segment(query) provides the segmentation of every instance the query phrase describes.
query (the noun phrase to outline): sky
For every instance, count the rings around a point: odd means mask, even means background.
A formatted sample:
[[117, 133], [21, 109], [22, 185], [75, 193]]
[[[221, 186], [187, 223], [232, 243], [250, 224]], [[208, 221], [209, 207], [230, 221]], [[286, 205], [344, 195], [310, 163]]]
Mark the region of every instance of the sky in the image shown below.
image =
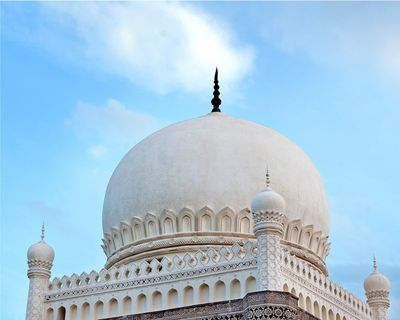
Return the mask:
[[26, 253], [29, 246], [39, 240], [43, 220], [46, 227], [46, 240], [57, 253], [51, 276], [61, 276], [101, 269], [106, 261], [101, 247], [102, 229], [102, 206], [107, 182], [122, 156], [134, 145], [149, 134], [174, 122], [203, 115], [211, 111], [212, 83], [215, 67], [219, 68], [222, 111], [233, 116], [253, 121], [272, 128], [294, 141], [310, 156], [323, 178], [330, 208], [330, 233], [331, 249], [327, 262], [331, 279], [364, 300], [363, 282], [372, 270], [372, 257], [376, 255], [379, 269], [392, 283], [390, 319], [400, 320], [400, 218], [398, 202], [400, 197], [400, 3], [392, 2], [117, 2], [1, 2], [1, 279], [0, 318], [7, 320], [24, 318], [28, 287]]

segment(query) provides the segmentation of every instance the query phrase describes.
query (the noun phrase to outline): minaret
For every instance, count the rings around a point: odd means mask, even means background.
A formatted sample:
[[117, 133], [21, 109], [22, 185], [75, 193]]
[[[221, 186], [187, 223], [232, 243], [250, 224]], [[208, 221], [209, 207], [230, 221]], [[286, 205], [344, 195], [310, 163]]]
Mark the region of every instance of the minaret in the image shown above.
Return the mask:
[[285, 216], [285, 201], [282, 196], [272, 190], [270, 186], [269, 173], [267, 169], [266, 180], [266, 189], [253, 197], [251, 204], [251, 208], [254, 221], [254, 233], [257, 239], [257, 286], [259, 291], [265, 290], [282, 291], [282, 284], [281, 265], [280, 260], [282, 255], [282, 251], [280, 242], [283, 236]]
[[55, 254], [53, 249], [44, 242], [44, 225], [42, 225], [42, 233], [40, 241], [29, 248], [27, 253], [28, 265], [28, 270], [29, 286], [28, 299], [26, 313], [26, 320], [40, 320], [44, 319], [44, 296], [48, 289], [50, 275], [51, 273], [51, 269]]
[[388, 279], [383, 275], [377, 271], [376, 259], [374, 256], [373, 268], [373, 272], [365, 279], [364, 284], [365, 293], [367, 297], [367, 302], [371, 309], [372, 315], [372, 320], [388, 320], [388, 311], [390, 304], [389, 296], [390, 288], [390, 283]]

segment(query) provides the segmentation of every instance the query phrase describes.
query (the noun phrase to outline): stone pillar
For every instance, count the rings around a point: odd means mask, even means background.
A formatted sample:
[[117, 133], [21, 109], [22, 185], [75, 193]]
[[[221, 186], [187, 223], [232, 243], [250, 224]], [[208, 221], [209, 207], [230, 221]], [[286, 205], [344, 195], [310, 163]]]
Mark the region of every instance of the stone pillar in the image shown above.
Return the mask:
[[44, 319], [44, 297], [48, 290], [49, 280], [51, 273], [51, 269], [54, 258], [54, 250], [44, 242], [44, 227], [42, 227], [42, 237], [41, 241], [31, 246], [28, 251], [28, 268], [29, 288], [26, 315], [26, 320], [40, 320]]
[[277, 212], [253, 212], [254, 226], [254, 232], [257, 239], [257, 286], [259, 291], [265, 290], [282, 291], [283, 282], [281, 272], [281, 261], [282, 251], [280, 242], [283, 236], [284, 218], [284, 214]]

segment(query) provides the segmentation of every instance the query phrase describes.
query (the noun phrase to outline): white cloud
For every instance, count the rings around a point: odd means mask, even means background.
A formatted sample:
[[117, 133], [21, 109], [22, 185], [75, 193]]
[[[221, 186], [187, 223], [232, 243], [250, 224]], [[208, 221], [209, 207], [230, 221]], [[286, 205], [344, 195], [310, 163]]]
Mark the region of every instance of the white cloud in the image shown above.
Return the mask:
[[164, 2], [92, 2], [88, 3], [66, 2], [43, 2], [45, 31], [41, 28], [40, 32], [45, 34], [41, 41], [48, 41], [47, 46], [76, 61], [128, 79], [135, 83], [140, 83], [159, 92], [166, 92], [178, 87], [191, 91], [209, 90], [211, 80], [216, 66], [220, 68], [225, 91], [235, 85], [251, 68], [253, 60], [253, 50], [248, 46], [235, 45], [234, 36], [227, 26], [220, 23], [220, 17], [214, 18], [188, 4]]
[[316, 62], [336, 68], [341, 67], [352, 70], [356, 67], [363, 72], [371, 69], [392, 80], [400, 80], [400, 8], [397, 4], [361, 3], [317, 3], [301, 4], [295, 3], [278, 7], [265, 13], [264, 28], [263, 32], [268, 42], [288, 53], [304, 53]]
[[90, 145], [87, 151], [91, 155], [97, 159], [99, 159], [108, 154], [110, 149], [127, 149], [131, 147], [141, 139], [163, 126], [164, 124], [153, 116], [139, 112], [134, 111], [129, 109], [117, 100], [109, 100], [105, 106], [96, 106], [83, 102], [79, 102], [73, 112], [71, 118], [67, 120], [67, 125], [71, 127], [84, 142]]
[[101, 145], [94, 145], [88, 148], [88, 153], [96, 159], [100, 159], [104, 157], [107, 154], [108, 150], [106, 146], [99, 144]]

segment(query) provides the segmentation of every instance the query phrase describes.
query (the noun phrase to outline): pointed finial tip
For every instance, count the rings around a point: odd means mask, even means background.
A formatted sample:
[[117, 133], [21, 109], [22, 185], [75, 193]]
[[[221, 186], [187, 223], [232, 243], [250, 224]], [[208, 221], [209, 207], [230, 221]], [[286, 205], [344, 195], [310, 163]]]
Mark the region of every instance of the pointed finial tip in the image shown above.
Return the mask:
[[221, 100], [219, 97], [220, 94], [219, 89], [220, 88], [218, 84], [218, 69], [216, 66], [216, 69], [214, 77], [214, 87], [213, 98], [211, 101], [212, 106], [213, 104], [213, 108], [211, 112], [221, 112], [220, 108], [219, 107], [222, 101]]
[[376, 258], [375, 254], [373, 260], [373, 264], [374, 272], [378, 271], [377, 270], [377, 265]]
[[44, 240], [45, 230], [44, 222], [42, 223], [41, 236], [41, 240], [43, 241]]

